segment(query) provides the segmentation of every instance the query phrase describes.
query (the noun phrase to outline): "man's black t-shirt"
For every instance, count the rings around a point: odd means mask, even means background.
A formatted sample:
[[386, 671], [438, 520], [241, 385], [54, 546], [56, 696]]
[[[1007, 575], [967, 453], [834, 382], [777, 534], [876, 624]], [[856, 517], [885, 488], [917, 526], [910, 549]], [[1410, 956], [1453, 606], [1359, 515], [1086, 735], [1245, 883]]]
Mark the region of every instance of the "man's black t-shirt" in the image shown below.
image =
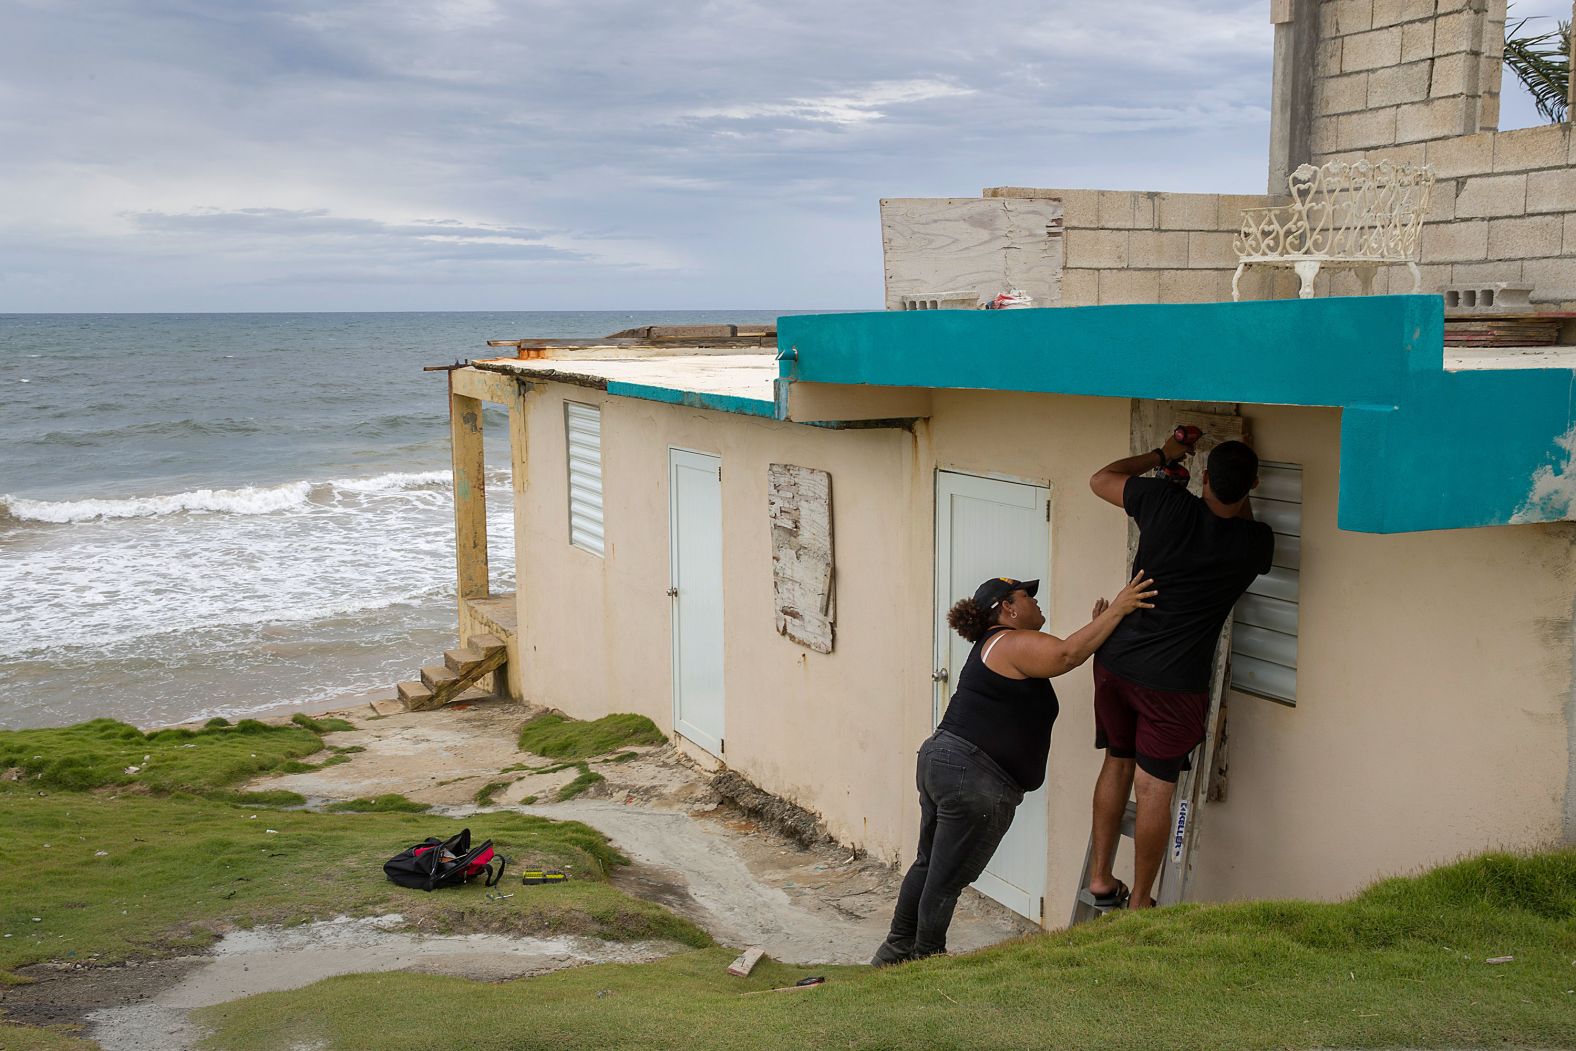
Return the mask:
[[1217, 636], [1234, 605], [1257, 575], [1270, 571], [1274, 549], [1273, 532], [1267, 524], [1215, 515], [1201, 498], [1164, 479], [1134, 477], [1124, 483], [1124, 509], [1139, 525], [1140, 537], [1134, 568], [1152, 577], [1159, 592], [1152, 608], [1127, 615], [1096, 654], [1101, 664], [1123, 678], [1154, 689], [1191, 692], [1209, 690]]

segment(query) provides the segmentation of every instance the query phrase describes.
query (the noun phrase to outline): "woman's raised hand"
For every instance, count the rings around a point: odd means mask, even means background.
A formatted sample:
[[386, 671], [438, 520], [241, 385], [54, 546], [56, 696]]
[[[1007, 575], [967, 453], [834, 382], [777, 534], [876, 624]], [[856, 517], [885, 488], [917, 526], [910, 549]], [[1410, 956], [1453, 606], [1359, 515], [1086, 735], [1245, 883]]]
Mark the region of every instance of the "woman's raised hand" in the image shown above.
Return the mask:
[[1139, 570], [1132, 579], [1109, 604], [1108, 608], [1120, 616], [1124, 616], [1138, 609], [1149, 609], [1154, 607], [1151, 601], [1159, 592], [1153, 588], [1154, 581], [1146, 576], [1143, 570]]

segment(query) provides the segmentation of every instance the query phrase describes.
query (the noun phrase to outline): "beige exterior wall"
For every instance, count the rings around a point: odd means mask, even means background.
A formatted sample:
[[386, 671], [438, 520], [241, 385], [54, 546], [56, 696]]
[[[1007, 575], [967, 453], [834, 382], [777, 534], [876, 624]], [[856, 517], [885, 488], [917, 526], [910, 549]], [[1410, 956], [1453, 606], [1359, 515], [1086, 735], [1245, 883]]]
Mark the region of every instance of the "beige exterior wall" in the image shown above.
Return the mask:
[[[518, 511], [522, 685], [526, 698], [584, 717], [638, 710], [671, 730], [666, 447], [674, 445], [723, 455], [728, 764], [755, 782], [822, 815], [833, 834], [890, 861], [907, 861], [916, 842], [913, 751], [930, 729], [935, 468], [992, 474], [1050, 486], [1053, 499], [1047, 629], [1063, 636], [1085, 623], [1093, 599], [1120, 586], [1126, 553], [1125, 519], [1088, 493], [1087, 476], [1128, 449], [1131, 405], [1127, 400], [955, 391], [933, 392], [933, 418], [914, 430], [830, 430], [628, 400], [551, 383], [529, 399], [530, 483]], [[1568, 837], [1575, 526], [1527, 526], [1387, 536], [1342, 532], [1335, 525], [1340, 430], [1337, 410], [1245, 407], [1263, 457], [1305, 467], [1298, 707], [1291, 708], [1242, 694], [1232, 698], [1230, 795], [1204, 812], [1193, 897], [1340, 897], [1377, 878], [1490, 847], [1532, 847]], [[823, 657], [776, 635], [773, 625], [765, 465], [775, 461], [823, 468], [833, 475], [838, 620], [836, 651]], [[1089, 795], [1101, 756], [1093, 749], [1092, 689], [1087, 666], [1056, 681], [1062, 704], [1049, 774], [1047, 922], [1056, 926], [1068, 914], [1088, 831]], [[568, 546], [561, 401], [602, 403], [608, 554], [605, 560]]]

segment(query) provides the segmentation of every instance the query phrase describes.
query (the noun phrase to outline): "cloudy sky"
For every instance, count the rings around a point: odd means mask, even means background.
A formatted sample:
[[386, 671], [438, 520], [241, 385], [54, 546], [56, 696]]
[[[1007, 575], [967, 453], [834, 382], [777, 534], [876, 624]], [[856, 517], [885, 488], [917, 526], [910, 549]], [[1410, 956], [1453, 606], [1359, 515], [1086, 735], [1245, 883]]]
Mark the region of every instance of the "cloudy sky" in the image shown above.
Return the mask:
[[[756, 308], [872, 307], [881, 301], [878, 197], [968, 195], [997, 184], [1259, 192], [1264, 184], [1271, 37], [1266, 0], [1041, 0], [972, 6], [926, 0], [653, 2], [649, 0], [254, 0], [6, 0], [0, 34], [0, 311]], [[1517, 0], [1517, 14], [1559, 10], [1562, 0]]]

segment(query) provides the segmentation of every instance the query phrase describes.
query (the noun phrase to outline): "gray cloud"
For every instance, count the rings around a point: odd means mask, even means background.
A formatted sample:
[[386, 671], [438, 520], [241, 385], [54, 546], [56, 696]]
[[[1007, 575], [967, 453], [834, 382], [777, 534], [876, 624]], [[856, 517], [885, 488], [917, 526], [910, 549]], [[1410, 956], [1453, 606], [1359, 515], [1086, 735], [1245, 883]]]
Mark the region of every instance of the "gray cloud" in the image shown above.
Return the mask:
[[1271, 37], [1262, 0], [1137, 1], [1095, 9], [1069, 0], [1009, 1], [974, 10], [928, 0], [900, 4], [710, 2], [666, 5], [626, 1], [225, 2], [17, 0], [0, 45], [0, 195], [12, 204], [0, 220], [0, 310], [753, 307], [869, 306], [880, 301], [879, 196], [969, 194], [994, 183], [1253, 192], [1263, 184]]

